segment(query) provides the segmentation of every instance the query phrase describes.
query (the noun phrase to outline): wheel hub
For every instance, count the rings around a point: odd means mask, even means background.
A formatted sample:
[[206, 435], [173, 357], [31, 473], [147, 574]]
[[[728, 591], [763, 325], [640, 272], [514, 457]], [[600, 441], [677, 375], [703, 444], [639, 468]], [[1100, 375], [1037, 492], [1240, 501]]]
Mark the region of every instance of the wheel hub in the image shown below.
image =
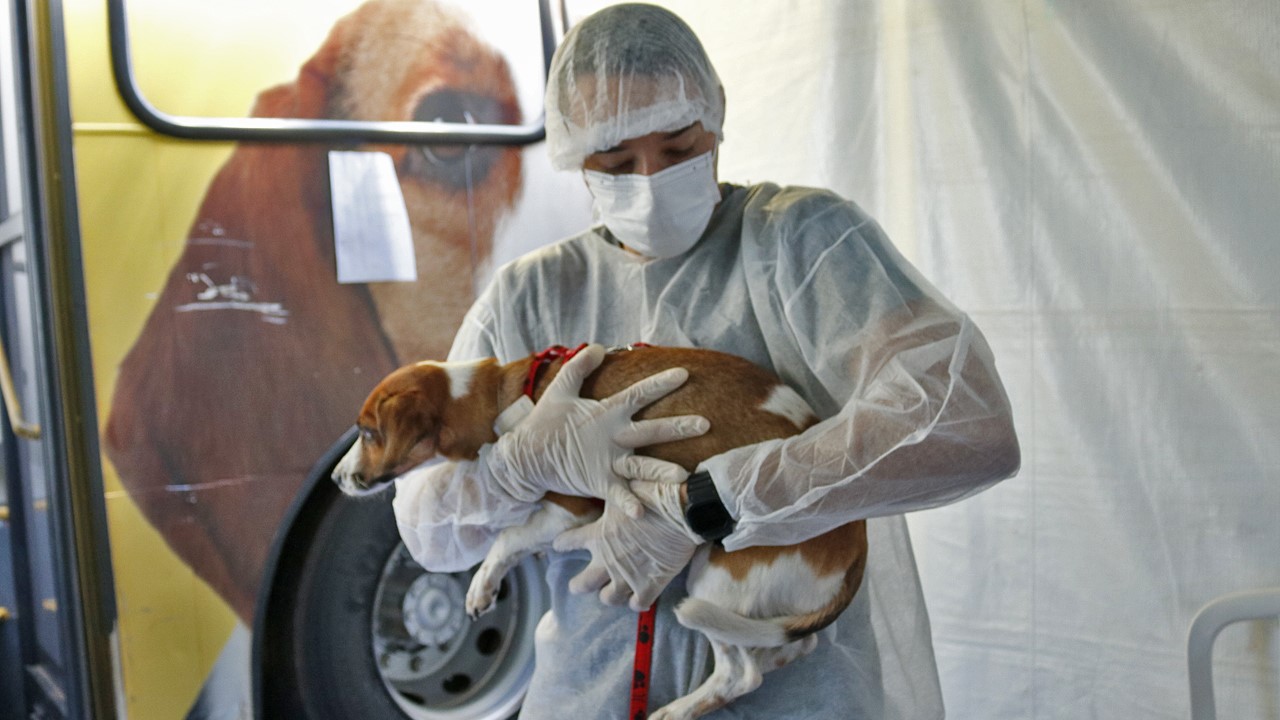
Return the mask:
[[516, 567], [504, 582], [493, 610], [474, 622], [465, 614], [465, 593], [473, 574], [465, 571], [450, 574], [425, 572], [401, 544], [387, 559], [375, 593], [371, 625], [373, 653], [379, 675], [395, 704], [411, 720], [502, 720], [515, 714], [533, 669], [533, 631], [548, 603], [541, 591], [543, 567], [530, 557]]
[[449, 643], [462, 632], [467, 622], [463, 589], [457, 579], [450, 575], [427, 573], [418, 577], [410, 586], [405, 595], [402, 606], [405, 629], [411, 637], [426, 646], [439, 646]]

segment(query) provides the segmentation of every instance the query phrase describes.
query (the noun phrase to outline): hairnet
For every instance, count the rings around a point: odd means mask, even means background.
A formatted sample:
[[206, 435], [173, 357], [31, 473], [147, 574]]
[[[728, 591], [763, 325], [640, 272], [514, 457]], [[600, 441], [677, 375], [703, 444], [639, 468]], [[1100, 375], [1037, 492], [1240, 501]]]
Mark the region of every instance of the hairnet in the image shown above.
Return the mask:
[[642, 4], [623, 4], [603, 9], [580, 22], [569, 31], [553, 57], [545, 96], [547, 144], [552, 165], [559, 170], [579, 169], [588, 155], [616, 146], [622, 141], [661, 131], [677, 130], [701, 120], [703, 127], [722, 138], [724, 107], [720, 81], [696, 35], [681, 19], [663, 8]]

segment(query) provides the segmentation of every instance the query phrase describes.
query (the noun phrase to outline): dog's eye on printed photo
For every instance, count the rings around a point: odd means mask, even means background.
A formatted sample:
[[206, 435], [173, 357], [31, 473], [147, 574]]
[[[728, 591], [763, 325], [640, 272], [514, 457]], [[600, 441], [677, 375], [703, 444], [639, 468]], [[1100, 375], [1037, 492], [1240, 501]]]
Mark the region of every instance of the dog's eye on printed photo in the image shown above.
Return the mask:
[[[417, 153], [410, 153], [408, 157], [409, 169], [413, 174], [460, 189], [465, 188], [469, 180], [474, 185], [484, 181], [503, 149], [492, 146], [439, 145], [422, 145]], [[444, 89], [427, 94], [416, 107], [412, 119], [421, 122], [444, 122], [464, 124], [509, 124], [511, 120], [505, 117], [500, 102], [486, 95], [451, 89]]]

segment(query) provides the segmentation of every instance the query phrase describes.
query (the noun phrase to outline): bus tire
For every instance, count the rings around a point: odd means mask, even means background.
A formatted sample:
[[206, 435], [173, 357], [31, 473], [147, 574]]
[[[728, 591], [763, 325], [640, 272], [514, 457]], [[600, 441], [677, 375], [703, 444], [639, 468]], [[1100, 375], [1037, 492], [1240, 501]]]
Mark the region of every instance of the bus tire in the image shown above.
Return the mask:
[[541, 560], [528, 559], [509, 574], [496, 609], [472, 623], [461, 607], [471, 573], [427, 573], [412, 560], [400, 541], [387, 493], [373, 498], [354, 499], [335, 493], [302, 524], [309, 542], [286, 545], [276, 580], [277, 611], [267, 630], [262, 701], [265, 716], [331, 720], [370, 717], [422, 720], [501, 720], [515, 716], [532, 672], [534, 627], [547, 606]]

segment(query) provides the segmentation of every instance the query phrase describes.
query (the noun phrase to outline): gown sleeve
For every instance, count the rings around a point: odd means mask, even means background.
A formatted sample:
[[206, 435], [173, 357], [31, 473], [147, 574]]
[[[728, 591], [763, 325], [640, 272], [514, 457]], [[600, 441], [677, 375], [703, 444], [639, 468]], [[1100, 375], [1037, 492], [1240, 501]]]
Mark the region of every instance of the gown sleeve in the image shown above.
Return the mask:
[[851, 202], [807, 199], [793, 203], [773, 202], [768, 210], [747, 219], [743, 239], [768, 249], [751, 282], [769, 287], [769, 303], [778, 326], [765, 329], [783, 339], [798, 361], [781, 372], [825, 419], [799, 435], [733, 450], [704, 461], [727, 508], [737, 520], [736, 531], [724, 540], [725, 549], [797, 543], [854, 520], [921, 510], [960, 500], [1016, 473], [1021, 461], [1010, 409], [990, 348], [978, 329], [897, 253], [877, 225]]

